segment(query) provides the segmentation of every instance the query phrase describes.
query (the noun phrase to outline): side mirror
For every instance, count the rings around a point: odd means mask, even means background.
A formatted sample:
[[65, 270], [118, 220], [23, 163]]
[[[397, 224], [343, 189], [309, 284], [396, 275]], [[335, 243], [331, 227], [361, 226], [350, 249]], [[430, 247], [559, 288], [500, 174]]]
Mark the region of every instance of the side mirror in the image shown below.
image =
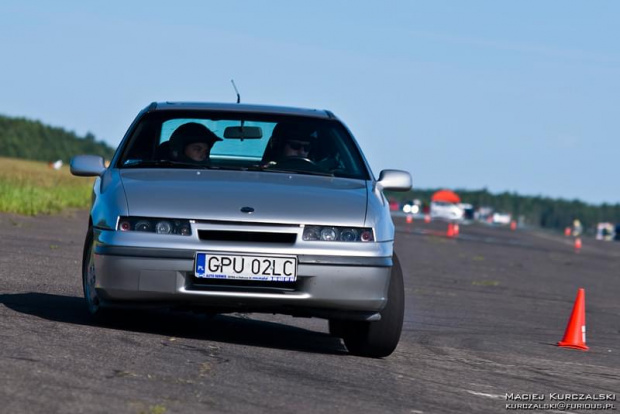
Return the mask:
[[401, 191], [407, 191], [411, 189], [412, 185], [412, 180], [411, 176], [408, 172], [400, 170], [384, 170], [380, 172], [380, 174], [377, 183], [381, 188], [382, 190]]
[[103, 157], [94, 155], [79, 155], [73, 157], [70, 162], [70, 171], [73, 175], [78, 176], [86, 177], [93, 176], [100, 176], [106, 169]]

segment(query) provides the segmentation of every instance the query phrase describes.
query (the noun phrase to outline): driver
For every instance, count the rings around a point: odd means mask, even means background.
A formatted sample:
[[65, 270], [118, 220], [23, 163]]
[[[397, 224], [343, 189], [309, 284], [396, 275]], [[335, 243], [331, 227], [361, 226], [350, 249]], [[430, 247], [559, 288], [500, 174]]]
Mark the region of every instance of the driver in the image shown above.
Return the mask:
[[308, 158], [309, 153], [311, 149], [311, 141], [300, 138], [292, 138], [284, 140], [283, 151], [283, 157], [297, 157]]
[[287, 159], [296, 158], [312, 159], [313, 150], [317, 140], [317, 131], [309, 125], [298, 123], [284, 122], [277, 125], [274, 129], [272, 136], [265, 158], [266, 162], [280, 162]]

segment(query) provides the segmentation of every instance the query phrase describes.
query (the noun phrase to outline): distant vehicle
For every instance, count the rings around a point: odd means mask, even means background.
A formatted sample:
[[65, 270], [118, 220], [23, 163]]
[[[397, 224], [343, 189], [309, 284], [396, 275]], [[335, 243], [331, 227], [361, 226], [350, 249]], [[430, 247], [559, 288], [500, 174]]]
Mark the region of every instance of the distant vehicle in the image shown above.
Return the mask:
[[493, 224], [506, 225], [510, 224], [510, 223], [512, 219], [511, 214], [507, 213], [495, 212], [492, 217], [493, 217], [492, 222]]
[[[401, 267], [393, 249], [395, 231], [383, 190], [404, 191], [411, 189], [411, 176], [405, 171], [385, 170], [375, 179], [356, 141], [344, 124], [329, 111], [237, 104], [181, 103], [152, 103], [136, 117], [107, 169], [101, 156], [82, 155], [72, 158], [71, 171], [74, 175], [95, 177], [87, 232], [83, 252], [82, 279], [86, 304], [92, 315], [104, 315], [111, 308], [158, 306], [189, 308], [211, 313], [242, 312], [266, 312], [328, 319], [331, 335], [342, 338], [350, 353], [370, 357], [382, 357], [391, 354], [399, 342], [404, 316], [404, 287]], [[191, 157], [199, 147], [210, 150], [210, 158], [199, 160]], [[291, 150], [307, 155], [289, 156]]]
[[494, 210], [492, 207], [488, 206], [480, 206], [475, 213], [475, 219], [481, 221], [488, 222], [492, 222], [492, 217]]
[[459, 203], [458, 206], [463, 209], [464, 213], [463, 219], [468, 220], [474, 220], [475, 210], [472, 204], [466, 203]]
[[48, 165], [50, 169], [51, 168], [55, 170], [61, 170], [59, 169], [63, 166], [63, 162], [62, 160], [58, 160], [54, 162], [50, 162]]
[[403, 208], [402, 206], [402, 211], [407, 214], [418, 214], [422, 213], [422, 205], [421, 201], [416, 199], [417, 200], [410, 200], [404, 203]]
[[464, 216], [464, 211], [458, 204], [454, 203], [447, 202], [441, 201], [432, 201], [430, 205], [430, 212], [431, 218], [449, 220], [453, 221], [462, 220]]
[[603, 223], [598, 223], [597, 227], [597, 231], [596, 238], [598, 240], [610, 241], [615, 239], [616, 232], [612, 223], [605, 222]]

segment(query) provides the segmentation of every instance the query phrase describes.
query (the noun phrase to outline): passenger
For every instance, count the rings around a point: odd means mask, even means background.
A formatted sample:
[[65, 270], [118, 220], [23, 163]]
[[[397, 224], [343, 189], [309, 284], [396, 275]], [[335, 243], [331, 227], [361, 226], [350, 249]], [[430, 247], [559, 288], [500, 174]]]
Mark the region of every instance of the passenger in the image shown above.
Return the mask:
[[170, 141], [171, 156], [173, 160], [188, 162], [203, 162], [208, 161], [212, 147], [218, 141], [223, 141], [218, 137], [204, 125], [199, 123], [191, 122], [182, 125], [175, 130], [171, 136]]

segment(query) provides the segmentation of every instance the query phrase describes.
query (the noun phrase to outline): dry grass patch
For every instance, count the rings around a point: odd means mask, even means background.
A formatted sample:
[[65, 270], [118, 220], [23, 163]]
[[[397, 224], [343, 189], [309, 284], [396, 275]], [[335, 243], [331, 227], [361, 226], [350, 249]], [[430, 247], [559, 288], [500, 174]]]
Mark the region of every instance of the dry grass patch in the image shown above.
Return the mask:
[[0, 157], [0, 212], [5, 212], [26, 215], [51, 214], [56, 213], [68, 208], [89, 208], [93, 179], [88, 179], [71, 176], [68, 166], [63, 166], [59, 170], [55, 170], [43, 162], [14, 159]]

